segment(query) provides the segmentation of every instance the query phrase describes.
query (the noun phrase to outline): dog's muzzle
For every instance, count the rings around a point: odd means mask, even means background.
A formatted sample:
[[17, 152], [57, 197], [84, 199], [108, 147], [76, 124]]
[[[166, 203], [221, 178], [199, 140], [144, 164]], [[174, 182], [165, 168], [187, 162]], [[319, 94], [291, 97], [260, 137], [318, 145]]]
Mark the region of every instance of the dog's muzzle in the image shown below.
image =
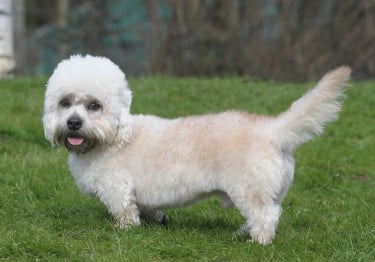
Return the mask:
[[70, 151], [73, 152], [80, 154], [88, 152], [91, 149], [95, 146], [95, 140], [93, 139], [82, 131], [83, 121], [82, 119], [76, 116], [73, 116], [68, 119], [66, 124], [67, 128], [67, 132], [63, 135], [62, 139], [64, 142], [65, 147]]

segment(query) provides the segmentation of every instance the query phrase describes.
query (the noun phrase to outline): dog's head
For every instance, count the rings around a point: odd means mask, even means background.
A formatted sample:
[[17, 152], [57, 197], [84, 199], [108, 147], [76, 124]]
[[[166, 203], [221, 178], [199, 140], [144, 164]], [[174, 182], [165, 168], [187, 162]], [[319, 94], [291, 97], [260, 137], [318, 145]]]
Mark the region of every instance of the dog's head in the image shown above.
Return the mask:
[[59, 63], [48, 81], [45, 96], [43, 121], [45, 136], [53, 146], [65, 145], [68, 150], [75, 153], [85, 153], [97, 146], [116, 144], [121, 146], [130, 141], [132, 127], [131, 126], [131, 117], [129, 110], [131, 103], [131, 94], [124, 74], [119, 67], [106, 58], [102, 57], [85, 56], [75, 55]]

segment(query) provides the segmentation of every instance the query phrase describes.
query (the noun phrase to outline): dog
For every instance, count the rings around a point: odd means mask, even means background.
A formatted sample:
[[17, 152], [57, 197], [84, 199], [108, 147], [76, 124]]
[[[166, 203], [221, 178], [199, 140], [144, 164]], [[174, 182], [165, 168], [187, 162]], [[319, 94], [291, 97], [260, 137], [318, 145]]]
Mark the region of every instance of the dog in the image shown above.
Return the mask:
[[252, 241], [265, 245], [272, 243], [282, 210], [281, 204], [293, 179], [295, 162], [292, 153], [301, 144], [322, 133], [324, 126], [337, 118], [342, 104], [343, 93], [351, 74], [351, 68], [342, 66], [328, 73], [309, 91], [291, 105], [289, 109], [275, 117], [259, 115], [236, 111], [168, 119], [150, 115], [131, 115], [130, 110], [132, 95], [124, 74], [121, 69], [107, 58], [101, 57], [74, 55], [58, 64], [47, 83], [44, 104], [43, 124], [46, 138], [53, 146], [65, 146], [69, 152], [68, 166], [81, 192], [95, 195], [115, 218], [117, 227], [126, 228], [140, 225], [140, 215], [147, 217], [164, 224], [165, 217], [161, 210], [185, 206], [212, 195], [219, 196], [223, 207], [236, 207], [247, 221], [243, 226]]

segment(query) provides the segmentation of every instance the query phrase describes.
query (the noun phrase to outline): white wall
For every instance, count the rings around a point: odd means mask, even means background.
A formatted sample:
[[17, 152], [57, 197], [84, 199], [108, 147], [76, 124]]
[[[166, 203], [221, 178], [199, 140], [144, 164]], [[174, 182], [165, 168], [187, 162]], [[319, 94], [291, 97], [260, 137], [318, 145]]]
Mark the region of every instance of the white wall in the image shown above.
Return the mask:
[[12, 8], [12, 0], [0, 0], [0, 78], [7, 76], [9, 72], [15, 67], [14, 53], [13, 38], [13, 31]]

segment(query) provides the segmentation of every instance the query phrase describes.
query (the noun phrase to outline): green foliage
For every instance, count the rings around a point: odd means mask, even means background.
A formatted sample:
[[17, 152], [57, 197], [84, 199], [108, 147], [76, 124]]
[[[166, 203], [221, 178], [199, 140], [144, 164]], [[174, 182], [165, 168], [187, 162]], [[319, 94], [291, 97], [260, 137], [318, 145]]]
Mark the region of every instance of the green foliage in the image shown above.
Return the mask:
[[[347, 93], [347, 98], [340, 119], [327, 128], [325, 134], [297, 150], [295, 180], [283, 204], [284, 211], [273, 244], [265, 247], [247, 242], [245, 237], [235, 238], [233, 233], [244, 220], [235, 209], [222, 210], [214, 197], [191, 207], [167, 211], [170, 221], [169, 227], [144, 224], [138, 228], [126, 231], [116, 229], [112, 218], [100, 202], [80, 194], [66, 166], [67, 152], [62, 148], [52, 149], [44, 139], [41, 120], [45, 79], [28, 78], [0, 81], [0, 102], [2, 110], [0, 123], [0, 260], [129, 261], [372, 261], [375, 257], [375, 167], [374, 82], [354, 83]], [[235, 109], [267, 114], [275, 114], [287, 108], [291, 102], [305, 92], [310, 85], [281, 84], [234, 77], [218, 78], [174, 78], [162, 76], [131, 79], [130, 83], [134, 96], [132, 112], [174, 117]]]

